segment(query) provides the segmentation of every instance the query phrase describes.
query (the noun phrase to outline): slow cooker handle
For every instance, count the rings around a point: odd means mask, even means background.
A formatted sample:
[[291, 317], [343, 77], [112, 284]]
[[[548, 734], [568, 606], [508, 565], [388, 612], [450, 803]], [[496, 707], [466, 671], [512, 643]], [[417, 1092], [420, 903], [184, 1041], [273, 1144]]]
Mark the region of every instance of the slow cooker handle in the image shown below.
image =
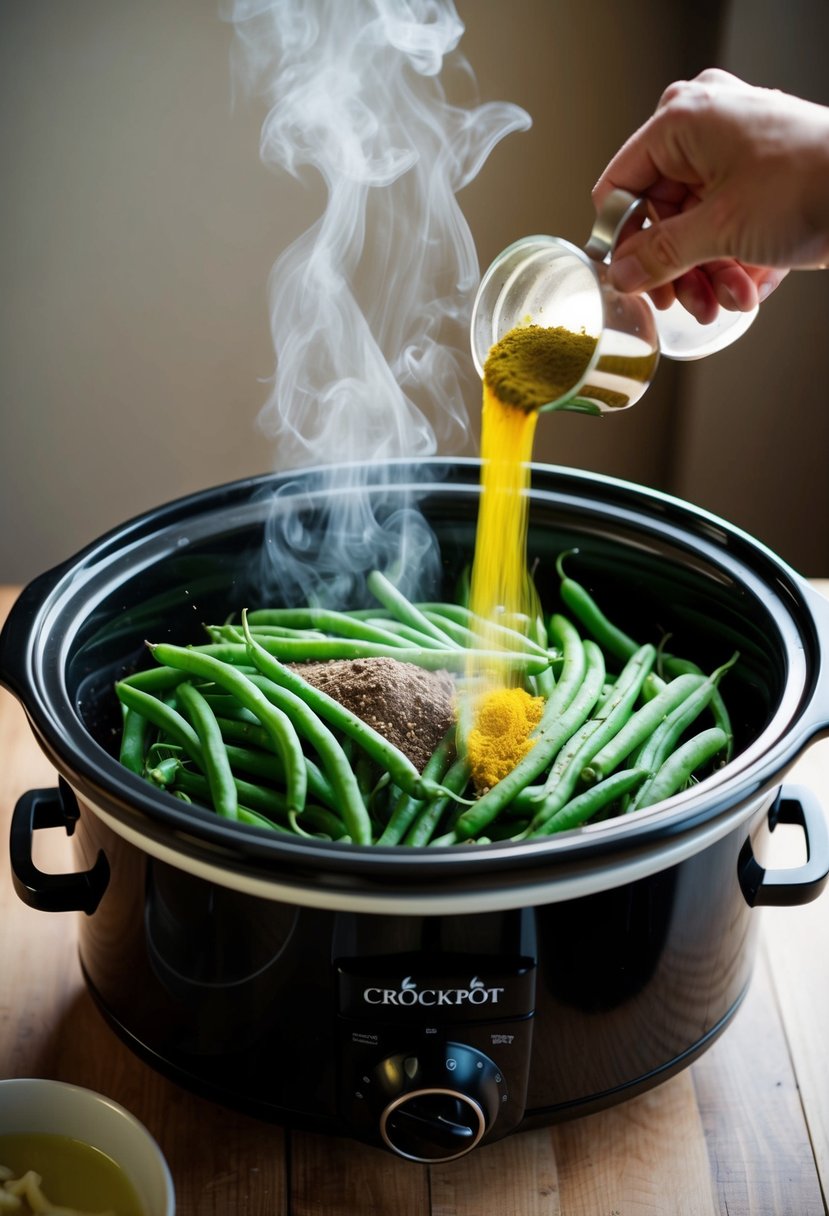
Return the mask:
[[738, 860], [738, 878], [744, 897], [750, 906], [793, 906], [808, 903], [818, 897], [829, 879], [829, 831], [822, 807], [815, 793], [807, 787], [798, 785], [783, 785], [769, 813], [769, 827], [772, 832], [778, 823], [793, 824], [802, 827], [806, 840], [807, 860], [802, 866], [773, 870], [765, 869], [756, 861], [749, 838], [744, 844]]
[[13, 883], [17, 894], [24, 903], [40, 911], [59, 912], [80, 910], [90, 915], [95, 912], [108, 884], [110, 869], [105, 854], [100, 850], [93, 866], [85, 872], [46, 874], [35, 866], [32, 855], [33, 833], [42, 828], [64, 827], [68, 836], [72, 835], [80, 813], [73, 791], [62, 778], [56, 788], [30, 790], [20, 797], [13, 812], [10, 836], [10, 854]]
[[21, 590], [0, 630], [0, 685], [6, 686], [19, 701], [25, 702], [30, 682], [28, 674], [28, 661], [32, 623], [48, 596], [72, 564], [71, 560], [62, 563], [34, 579]]

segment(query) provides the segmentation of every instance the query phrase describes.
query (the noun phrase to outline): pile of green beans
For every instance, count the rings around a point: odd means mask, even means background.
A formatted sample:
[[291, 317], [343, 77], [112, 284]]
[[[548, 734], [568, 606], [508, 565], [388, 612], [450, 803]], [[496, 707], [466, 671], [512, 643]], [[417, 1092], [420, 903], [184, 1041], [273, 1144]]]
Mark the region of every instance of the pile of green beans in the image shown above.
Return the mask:
[[[663, 653], [655, 641], [637, 642], [611, 622], [584, 586], [565, 574], [561, 557], [557, 566], [560, 610], [545, 621], [503, 620], [486, 634], [505, 649], [494, 652], [476, 650], [482, 622], [464, 605], [437, 602], [413, 604], [381, 573], [372, 571], [367, 580], [377, 608], [338, 612], [317, 607], [265, 609], [243, 613], [241, 622], [206, 626], [209, 641], [200, 645], [147, 644], [155, 664], [116, 683], [123, 719], [119, 759], [127, 768], [180, 799], [211, 810], [228, 820], [291, 835], [363, 845], [434, 846], [534, 839], [643, 809], [678, 793], [731, 758], [732, 728], [718, 685], [738, 655], [708, 674], [687, 659]], [[464, 677], [471, 663], [500, 664], [505, 677], [545, 701], [529, 750], [509, 774], [489, 790], [476, 791], [463, 745], [469, 705], [459, 693], [457, 718], [421, 772], [403, 752], [339, 702], [304, 679], [296, 663], [383, 656]]]

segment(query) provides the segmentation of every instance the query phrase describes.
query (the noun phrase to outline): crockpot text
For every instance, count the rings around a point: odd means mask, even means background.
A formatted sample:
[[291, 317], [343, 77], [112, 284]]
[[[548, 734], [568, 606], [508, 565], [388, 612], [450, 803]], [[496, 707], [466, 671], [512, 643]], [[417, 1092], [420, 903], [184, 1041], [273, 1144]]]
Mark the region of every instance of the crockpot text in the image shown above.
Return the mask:
[[504, 991], [504, 987], [488, 987], [479, 977], [474, 977], [466, 988], [418, 988], [415, 982], [410, 977], [406, 977], [398, 988], [367, 987], [363, 992], [363, 999], [366, 1004], [375, 1005], [407, 1007], [420, 1006], [448, 1006], [498, 1004], [501, 995]]

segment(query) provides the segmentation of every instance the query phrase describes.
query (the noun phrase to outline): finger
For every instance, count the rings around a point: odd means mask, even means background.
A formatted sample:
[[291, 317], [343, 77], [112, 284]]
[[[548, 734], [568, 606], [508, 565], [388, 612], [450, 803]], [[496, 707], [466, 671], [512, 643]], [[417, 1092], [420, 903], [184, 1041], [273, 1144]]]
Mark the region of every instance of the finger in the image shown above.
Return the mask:
[[702, 268], [712, 287], [717, 300], [722, 307], [731, 311], [750, 311], [758, 305], [757, 285], [744, 266], [732, 259], [722, 259], [706, 263]]
[[716, 239], [716, 231], [708, 221], [706, 202], [641, 230], [624, 242], [610, 264], [609, 275], [611, 283], [620, 291], [648, 291], [678, 278], [692, 269], [719, 256], [720, 251], [712, 244]]
[[597, 210], [612, 190], [620, 188], [638, 195], [649, 193], [657, 184], [666, 180], [653, 159], [650, 147], [651, 133], [655, 116], [653, 116], [629, 138], [610, 161], [593, 188], [592, 195]]
[[783, 281], [789, 273], [789, 269], [751, 266], [743, 266], [746, 272], [756, 285], [758, 302], [762, 303]]
[[648, 294], [655, 308], [661, 311], [668, 309], [676, 300], [676, 294], [672, 283], [652, 289]]
[[674, 289], [678, 300], [699, 323], [704, 325], [713, 322], [719, 313], [718, 301], [710, 281], [702, 269], [696, 268], [680, 276], [674, 283]]

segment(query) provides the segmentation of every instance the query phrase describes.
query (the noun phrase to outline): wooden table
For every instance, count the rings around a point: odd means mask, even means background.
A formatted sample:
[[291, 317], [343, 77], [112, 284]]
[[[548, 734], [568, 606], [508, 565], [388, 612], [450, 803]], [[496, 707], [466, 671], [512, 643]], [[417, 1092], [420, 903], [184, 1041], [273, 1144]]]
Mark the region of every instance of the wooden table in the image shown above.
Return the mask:
[[[749, 996], [728, 1031], [690, 1068], [649, 1093], [610, 1110], [562, 1125], [511, 1137], [448, 1166], [417, 1167], [360, 1144], [285, 1130], [219, 1107], [183, 1091], [139, 1061], [104, 1022], [84, 987], [75, 948], [75, 918], [32, 911], [16, 899], [5, 860], [0, 865], [0, 1076], [42, 1076], [66, 1080], [104, 1092], [133, 1111], [159, 1140], [175, 1178], [179, 1216], [552, 1216], [714, 1216], [814, 1216], [826, 1212], [829, 1193], [829, 896], [802, 908], [757, 910], [763, 918], [761, 947]], [[18, 795], [29, 788], [54, 785], [54, 773], [36, 745], [20, 706], [0, 689], [0, 826], [5, 854], [8, 822]], [[68, 841], [61, 831], [37, 832], [35, 860], [45, 870], [71, 869]], [[829, 742], [812, 747], [792, 775], [829, 796]], [[802, 837], [780, 828], [777, 865], [798, 863]], [[14, 598], [14, 588], [0, 588], [0, 621]]]

